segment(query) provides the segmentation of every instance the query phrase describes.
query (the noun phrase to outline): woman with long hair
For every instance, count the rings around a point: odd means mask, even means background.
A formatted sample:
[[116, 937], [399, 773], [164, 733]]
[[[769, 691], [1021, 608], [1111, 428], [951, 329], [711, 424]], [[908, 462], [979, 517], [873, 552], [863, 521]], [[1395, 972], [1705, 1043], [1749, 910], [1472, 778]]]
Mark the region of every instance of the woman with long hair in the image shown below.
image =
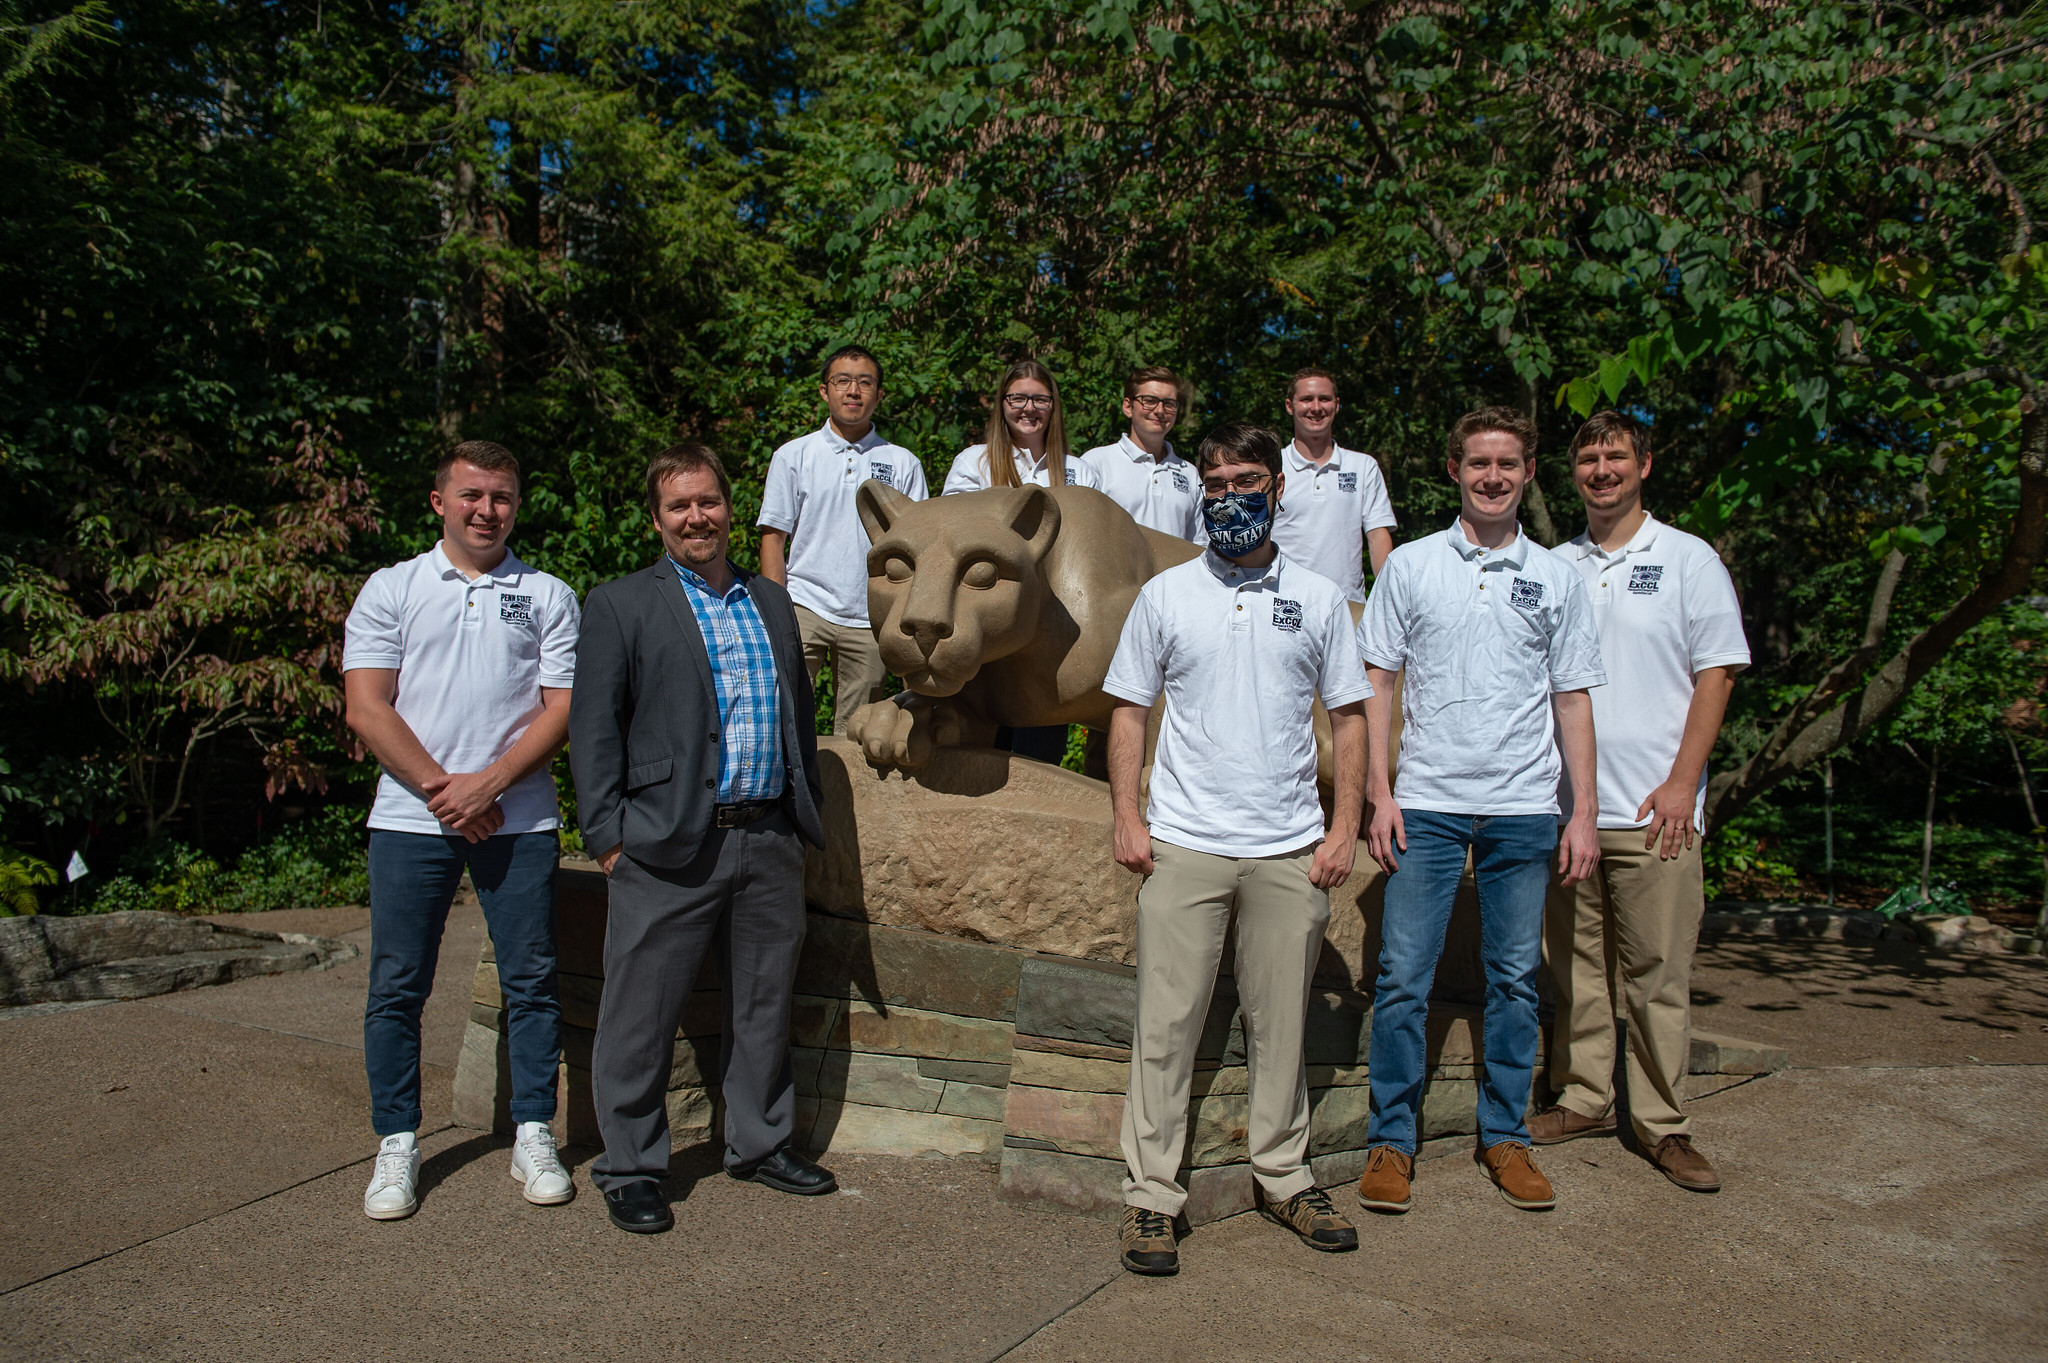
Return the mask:
[[1099, 475], [1073, 454], [1066, 438], [1063, 412], [1053, 374], [1037, 360], [1027, 359], [1012, 363], [1000, 376], [983, 443], [969, 446], [957, 455], [942, 488], [942, 495], [1004, 487], [1077, 485], [1100, 489]]
[[[1068, 484], [1100, 489], [1099, 475], [1071, 453], [1066, 437], [1063, 413], [1052, 372], [1036, 360], [1024, 359], [1010, 365], [999, 379], [983, 443], [967, 447], [955, 458], [941, 495], [1031, 485], [1053, 488]], [[994, 746], [1037, 760], [1059, 765], [1068, 749], [1068, 725], [998, 728]]]

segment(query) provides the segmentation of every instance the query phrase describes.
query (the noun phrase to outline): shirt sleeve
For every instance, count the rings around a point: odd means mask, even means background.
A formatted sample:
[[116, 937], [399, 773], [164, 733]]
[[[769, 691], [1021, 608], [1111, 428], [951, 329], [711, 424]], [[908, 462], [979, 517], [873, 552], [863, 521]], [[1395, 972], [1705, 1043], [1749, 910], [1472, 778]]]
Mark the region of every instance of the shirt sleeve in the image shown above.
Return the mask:
[[1122, 700], [1149, 706], [1158, 700], [1163, 684], [1163, 663], [1158, 615], [1149, 590], [1142, 590], [1134, 602], [1125, 622], [1103, 686], [1105, 692]]
[[395, 574], [387, 569], [374, 574], [365, 582], [354, 603], [345, 624], [343, 671], [358, 669], [400, 669], [403, 661], [403, 634], [399, 608], [399, 594], [394, 588]]
[[971, 446], [956, 455], [942, 487], [941, 496], [980, 490], [986, 485], [986, 477], [981, 467], [984, 446]]
[[1324, 647], [1318, 691], [1326, 708], [1334, 708], [1370, 697], [1375, 693], [1366, 676], [1346, 600], [1340, 595], [1334, 595], [1328, 605]]
[[554, 591], [550, 595], [548, 614], [541, 628], [539, 685], [545, 688], [569, 688], [574, 685], [577, 643], [581, 628], [581, 612], [575, 592], [568, 585], [557, 580]]
[[758, 526], [793, 534], [798, 522], [799, 502], [795, 451], [788, 445], [773, 454], [765, 482]]
[[1740, 606], [1728, 569], [1710, 547], [1703, 545], [1698, 562], [1691, 566], [1683, 585], [1686, 635], [1692, 671], [1696, 674], [1706, 668], [1722, 666], [1748, 667], [1752, 659], [1742, 622]]
[[1066, 478], [1071, 485], [1088, 487], [1100, 491], [1103, 487], [1102, 479], [1097, 469], [1080, 457], [1066, 456]]
[[1589, 596], [1577, 571], [1568, 567], [1561, 575], [1565, 584], [1558, 625], [1552, 634], [1550, 648], [1550, 676], [1552, 692], [1564, 692], [1605, 685], [1607, 681], [1597, 629]]
[[1361, 484], [1362, 532], [1368, 533], [1376, 529], [1391, 529], [1397, 525], [1384, 477], [1377, 461], [1368, 455], [1361, 459]]
[[902, 463], [903, 482], [899, 490], [912, 500], [927, 500], [930, 495], [925, 472], [921, 461], [914, 455], [906, 451]]
[[1401, 671], [1408, 657], [1405, 623], [1401, 606], [1403, 572], [1391, 558], [1381, 574], [1376, 578], [1357, 628], [1355, 647], [1366, 665], [1388, 671]]

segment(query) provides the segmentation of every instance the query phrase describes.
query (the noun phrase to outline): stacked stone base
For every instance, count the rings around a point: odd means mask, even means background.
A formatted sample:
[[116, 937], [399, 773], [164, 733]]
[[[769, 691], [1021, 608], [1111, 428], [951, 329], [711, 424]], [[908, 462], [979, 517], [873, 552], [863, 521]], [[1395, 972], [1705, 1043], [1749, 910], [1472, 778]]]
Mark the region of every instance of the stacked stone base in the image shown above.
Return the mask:
[[[791, 1038], [797, 1100], [796, 1142], [815, 1153], [970, 1158], [997, 1164], [1002, 1198], [1042, 1209], [1112, 1215], [1121, 1203], [1121, 1132], [1136, 988], [1131, 967], [811, 913], [798, 973]], [[1184, 1168], [1189, 1220], [1200, 1223], [1249, 1209], [1254, 1195], [1246, 1148], [1247, 1080], [1243, 1026], [1232, 979], [1220, 978], [1197, 1056]], [[1320, 1184], [1348, 1183], [1362, 1171], [1369, 1109], [1370, 1000], [1355, 992], [1327, 987], [1312, 992], [1305, 1044], [1311, 1107], [1310, 1155]], [[563, 871], [557, 896], [564, 1031], [564, 1141], [599, 1145], [591, 1091], [591, 1049], [602, 987], [605, 881], [593, 872]], [[1425, 1155], [1469, 1147], [1476, 1128], [1476, 1067], [1483, 1053], [1479, 1009], [1441, 997], [1431, 1002], [1422, 1122]], [[717, 1093], [723, 1005], [715, 964], [708, 965], [680, 1026], [668, 1097], [674, 1144], [715, 1140], [723, 1118]], [[456, 1079], [456, 1120], [483, 1129], [509, 1131], [509, 1065], [495, 964], [488, 944], [477, 970], [471, 1015]], [[1785, 1052], [1703, 1034], [1694, 1037], [1689, 1093], [1696, 1096], [1785, 1066]]]

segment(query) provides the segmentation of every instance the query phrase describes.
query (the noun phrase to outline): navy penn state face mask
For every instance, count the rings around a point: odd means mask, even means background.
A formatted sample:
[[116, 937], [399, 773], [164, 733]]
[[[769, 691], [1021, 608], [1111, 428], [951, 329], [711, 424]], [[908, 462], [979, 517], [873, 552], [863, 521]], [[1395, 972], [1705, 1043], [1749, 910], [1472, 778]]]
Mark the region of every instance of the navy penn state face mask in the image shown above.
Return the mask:
[[1211, 548], [1224, 558], [1235, 560], [1258, 551], [1270, 538], [1273, 522], [1269, 493], [1264, 492], [1250, 493], [1231, 490], [1218, 497], [1204, 499], [1202, 507], [1206, 531]]

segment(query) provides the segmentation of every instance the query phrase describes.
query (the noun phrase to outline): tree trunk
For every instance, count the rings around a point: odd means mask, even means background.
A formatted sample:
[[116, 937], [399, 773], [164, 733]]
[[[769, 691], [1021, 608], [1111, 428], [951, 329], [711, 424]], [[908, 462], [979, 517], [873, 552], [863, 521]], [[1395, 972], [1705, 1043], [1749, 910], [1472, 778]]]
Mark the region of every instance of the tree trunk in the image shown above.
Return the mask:
[[2043, 871], [2043, 890], [2041, 907], [2037, 916], [2036, 936], [2048, 935], [2048, 837], [2038, 813], [2027, 768], [2012, 734], [2008, 731], [2006, 736], [2015, 767]]
[[1923, 827], [1923, 843], [1920, 879], [1920, 893], [1923, 904], [1931, 901], [1931, 861], [1934, 842], [1934, 829], [1937, 798], [1940, 752], [1939, 748], [1930, 748], [1928, 763], [1928, 782]]

